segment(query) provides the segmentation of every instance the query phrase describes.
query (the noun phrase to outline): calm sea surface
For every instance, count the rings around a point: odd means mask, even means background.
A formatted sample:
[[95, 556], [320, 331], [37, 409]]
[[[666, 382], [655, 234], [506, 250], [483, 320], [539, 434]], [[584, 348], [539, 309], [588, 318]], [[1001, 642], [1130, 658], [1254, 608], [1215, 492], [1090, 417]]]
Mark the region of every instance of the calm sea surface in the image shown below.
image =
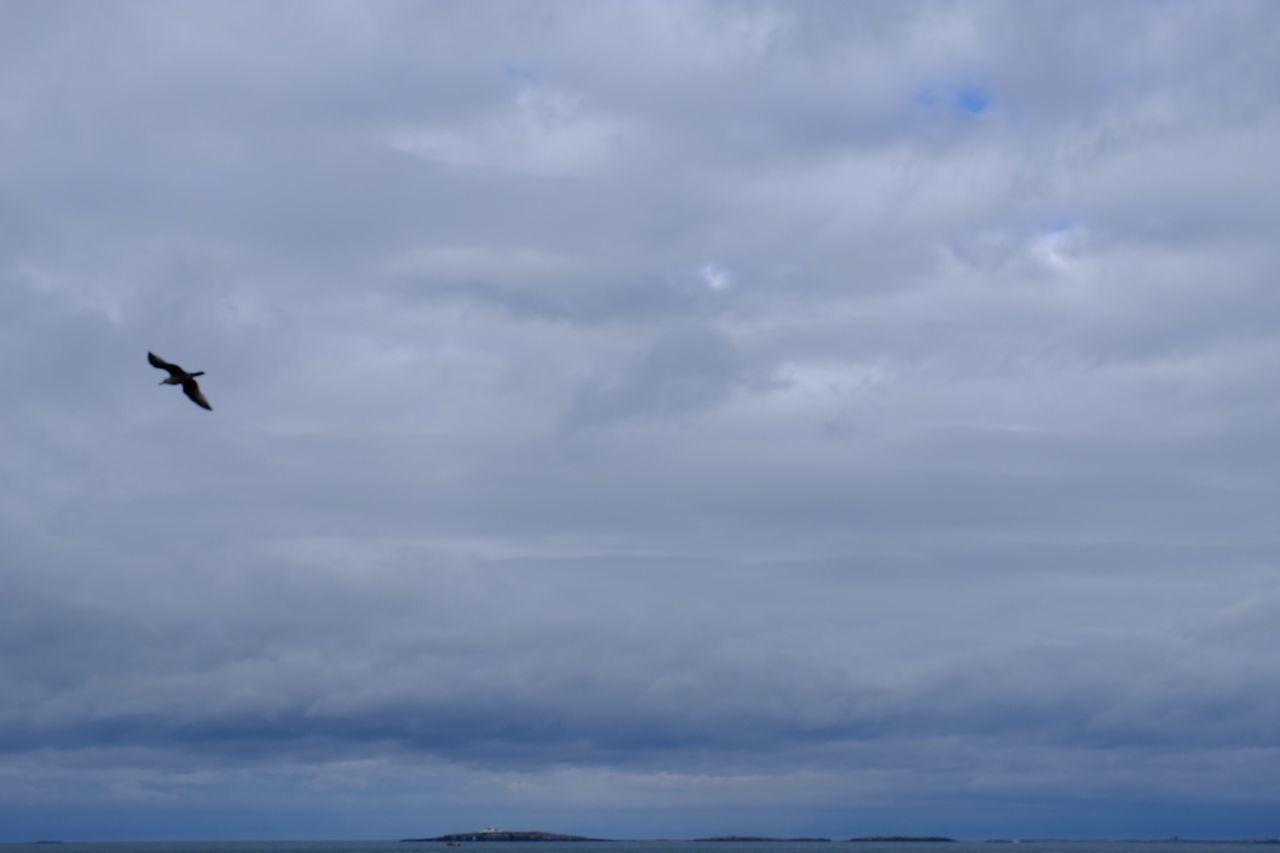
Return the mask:
[[835, 841], [829, 843], [759, 842], [624, 841], [596, 843], [514, 842], [465, 843], [458, 847], [447, 847], [442, 843], [403, 843], [396, 841], [298, 841], [290, 842], [136, 842], [37, 844], [0, 844], [0, 853], [446, 853], [596, 853], [1265, 853], [1280, 852], [1280, 846], [1189, 842], [1105, 842], [1085, 841], [1001, 843], [855, 843]]

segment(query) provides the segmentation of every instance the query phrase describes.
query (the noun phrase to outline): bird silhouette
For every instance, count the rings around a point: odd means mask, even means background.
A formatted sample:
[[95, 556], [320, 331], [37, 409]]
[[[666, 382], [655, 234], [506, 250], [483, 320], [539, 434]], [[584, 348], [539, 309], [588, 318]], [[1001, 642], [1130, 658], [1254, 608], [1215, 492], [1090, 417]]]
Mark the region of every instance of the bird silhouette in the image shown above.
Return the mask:
[[211, 406], [201, 391], [195, 377], [204, 375], [204, 371], [198, 371], [189, 373], [178, 365], [168, 362], [148, 351], [148, 361], [153, 367], [167, 371], [170, 375], [159, 384], [166, 385], [181, 385], [183, 392], [197, 405], [212, 412]]

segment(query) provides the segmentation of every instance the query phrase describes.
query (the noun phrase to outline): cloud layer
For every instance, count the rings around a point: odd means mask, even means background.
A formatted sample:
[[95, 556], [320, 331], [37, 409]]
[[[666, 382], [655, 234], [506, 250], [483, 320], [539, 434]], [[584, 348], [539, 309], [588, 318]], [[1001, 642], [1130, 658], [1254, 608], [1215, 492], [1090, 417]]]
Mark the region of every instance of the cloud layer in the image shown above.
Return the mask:
[[[0, 820], [15, 841], [29, 837], [406, 836], [521, 823], [606, 836], [940, 832], [956, 835], [1274, 835], [1280, 732], [1277, 341], [1280, 13], [1267, 3], [744, 3], [9, 3], [0, 48], [0, 393]], [[144, 363], [147, 349], [198, 370], [215, 413], [198, 411]]]

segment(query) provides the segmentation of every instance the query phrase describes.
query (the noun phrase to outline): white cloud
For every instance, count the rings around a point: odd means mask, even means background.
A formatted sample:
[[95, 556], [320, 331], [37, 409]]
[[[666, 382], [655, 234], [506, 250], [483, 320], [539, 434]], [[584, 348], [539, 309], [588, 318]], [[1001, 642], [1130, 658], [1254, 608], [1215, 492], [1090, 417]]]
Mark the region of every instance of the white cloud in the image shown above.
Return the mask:
[[714, 292], [721, 292], [730, 288], [732, 283], [730, 275], [724, 270], [712, 263], [705, 263], [699, 269], [699, 273], [708, 289]]

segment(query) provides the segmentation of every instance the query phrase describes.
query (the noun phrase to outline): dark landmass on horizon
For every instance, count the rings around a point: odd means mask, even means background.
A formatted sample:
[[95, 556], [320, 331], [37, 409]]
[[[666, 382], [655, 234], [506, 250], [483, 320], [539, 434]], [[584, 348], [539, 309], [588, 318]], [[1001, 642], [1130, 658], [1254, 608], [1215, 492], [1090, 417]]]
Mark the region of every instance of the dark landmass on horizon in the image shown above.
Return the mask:
[[609, 841], [613, 839], [592, 838], [583, 836], [537, 831], [522, 831], [486, 830], [485, 831], [449, 834], [428, 838], [412, 838], [400, 839], [406, 843], [429, 842], [497, 842], [530, 841], [565, 842]]
[[851, 838], [849, 842], [868, 842], [873, 843], [896, 842], [931, 842], [955, 843], [955, 839], [942, 836], [915, 836], [893, 835], [871, 835]]
[[1201, 844], [1280, 844], [1280, 839], [1269, 837], [1256, 838], [1216, 839], [1186, 838], [1174, 836], [1166, 838], [1145, 840], [1140, 839], [1122, 840], [1115, 843], [1178, 843]]

